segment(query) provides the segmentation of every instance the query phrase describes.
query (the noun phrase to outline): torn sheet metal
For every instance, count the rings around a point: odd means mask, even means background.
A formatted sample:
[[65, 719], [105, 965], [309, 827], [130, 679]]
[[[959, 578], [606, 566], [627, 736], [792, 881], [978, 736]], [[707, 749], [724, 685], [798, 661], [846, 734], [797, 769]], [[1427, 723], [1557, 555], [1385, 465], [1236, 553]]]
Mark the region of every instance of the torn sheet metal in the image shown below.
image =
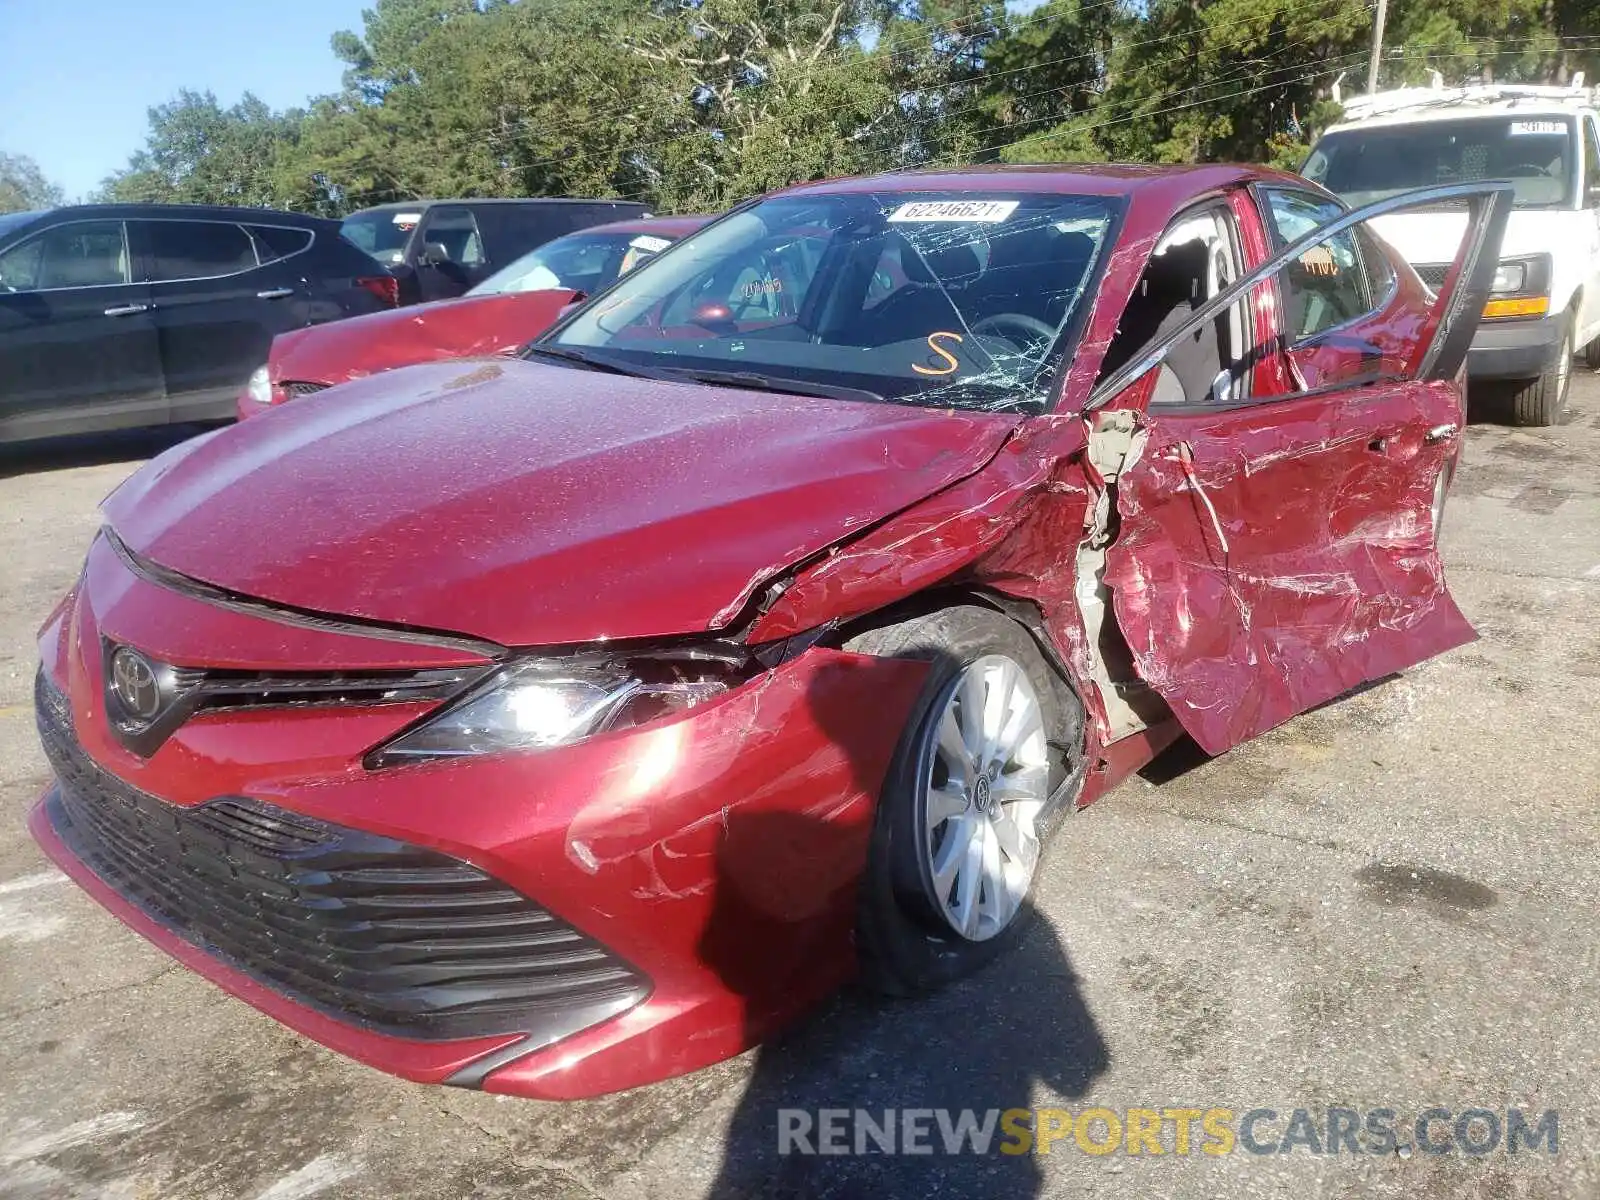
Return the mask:
[[[1085, 469], [1086, 426], [1076, 415], [1034, 419], [1019, 430], [983, 471], [903, 512], [801, 572], [749, 631], [752, 642], [766, 641], [885, 608], [937, 584], [969, 588], [1026, 602], [1037, 612], [1037, 625], [1085, 706], [1088, 722], [1086, 754], [1094, 766], [1084, 803], [1111, 784], [1101, 750], [1110, 742], [1147, 729], [1156, 748], [1170, 739], [1171, 718], [1163, 703], [1140, 682], [1108, 610], [1108, 593], [1094, 580], [1088, 605], [1079, 591], [1079, 561], [1072, 549], [1094, 538], [1094, 504], [1109, 505], [1103, 488], [1091, 483]], [[1095, 544], [1103, 556], [1105, 537]]]
[[[1041, 437], [1045, 427], [1036, 424], [1005, 444], [986, 469], [943, 491], [833, 551], [819, 563], [800, 573], [750, 629], [749, 640], [756, 643], [791, 636], [830, 621], [840, 621], [881, 609], [909, 595], [959, 574], [1012, 536], [1027, 500], [1050, 485], [1054, 452], [1041, 453], [1047, 444], [1055, 451], [1062, 449], [1054, 436]], [[988, 578], [990, 572], [978, 571], [973, 578]]]

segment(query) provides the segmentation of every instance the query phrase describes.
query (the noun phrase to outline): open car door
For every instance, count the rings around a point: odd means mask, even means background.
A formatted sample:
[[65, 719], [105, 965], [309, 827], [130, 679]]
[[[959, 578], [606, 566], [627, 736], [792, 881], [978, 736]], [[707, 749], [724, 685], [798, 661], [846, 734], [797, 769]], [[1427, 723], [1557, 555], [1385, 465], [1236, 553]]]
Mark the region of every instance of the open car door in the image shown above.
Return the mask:
[[[1367, 681], [1393, 673], [1476, 637], [1446, 590], [1437, 545], [1438, 517], [1465, 417], [1458, 380], [1493, 278], [1510, 202], [1510, 185], [1488, 183], [1426, 188], [1345, 213], [1305, 234], [1208, 301], [1096, 387], [1089, 401], [1090, 459], [1115, 501], [1118, 524], [1105, 556], [1105, 583], [1137, 673], [1208, 753], [1216, 754]], [[1286, 327], [1286, 272], [1339, 270], [1334, 250], [1368, 238], [1359, 227], [1377, 215], [1446, 205], [1465, 206], [1470, 217], [1453, 265], [1436, 296], [1405, 271], [1371, 310], [1306, 337]], [[1247, 295], [1272, 304], [1277, 342], [1296, 390], [1278, 395], [1153, 404], [1154, 381], [1174, 346]]]

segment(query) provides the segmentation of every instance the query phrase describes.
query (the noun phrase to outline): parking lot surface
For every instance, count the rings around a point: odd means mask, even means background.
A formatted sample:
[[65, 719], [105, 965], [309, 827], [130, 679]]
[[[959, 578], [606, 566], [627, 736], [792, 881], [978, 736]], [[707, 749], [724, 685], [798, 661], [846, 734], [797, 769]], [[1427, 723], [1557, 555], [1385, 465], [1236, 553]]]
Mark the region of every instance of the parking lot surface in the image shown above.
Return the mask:
[[[1600, 1195], [1600, 619], [1600, 378], [1575, 378], [1573, 422], [1543, 431], [1474, 423], [1444, 529], [1449, 583], [1482, 640], [1322, 709], [1214, 762], [1178, 752], [1065, 824], [1035, 883], [1040, 920], [1019, 953], [945, 995], [887, 1006], [846, 995], [778, 1042], [697, 1075], [609, 1098], [561, 1106], [406, 1084], [313, 1045], [183, 970], [121, 926], [51, 868], [23, 831], [23, 818], [48, 776], [32, 725], [33, 632], [76, 574], [105, 493], [175, 435], [136, 434], [0, 453], [0, 1196], [13, 1197], [553, 1197], [1297, 1196], [1501, 1198]], [[1087, 1153], [1068, 1135], [1043, 1155], [777, 1156], [779, 1109], [997, 1109], [1172, 1108], [1266, 1110], [1253, 1135], [1266, 1152], [1190, 1153]], [[1414, 1143], [1414, 1118], [1428, 1108], [1556, 1113], [1557, 1144], [1467, 1153], [1436, 1120], [1430, 1148]], [[1381, 1153], [1277, 1148], [1301, 1108], [1322, 1145], [1331, 1108], [1395, 1110], [1396, 1147]]]

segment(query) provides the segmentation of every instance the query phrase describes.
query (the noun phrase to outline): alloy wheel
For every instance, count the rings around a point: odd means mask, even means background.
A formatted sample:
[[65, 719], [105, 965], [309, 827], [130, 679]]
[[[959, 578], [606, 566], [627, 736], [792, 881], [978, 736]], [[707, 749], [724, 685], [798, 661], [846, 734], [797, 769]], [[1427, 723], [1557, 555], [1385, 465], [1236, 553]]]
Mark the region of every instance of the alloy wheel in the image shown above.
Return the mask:
[[1039, 855], [1038, 821], [1048, 798], [1049, 762], [1042, 706], [1025, 669], [1010, 657], [991, 653], [972, 662], [951, 682], [936, 721], [929, 726], [930, 752], [923, 754], [926, 874], [934, 906], [959, 936], [981, 942], [1001, 933], [1017, 915], [1030, 886]]

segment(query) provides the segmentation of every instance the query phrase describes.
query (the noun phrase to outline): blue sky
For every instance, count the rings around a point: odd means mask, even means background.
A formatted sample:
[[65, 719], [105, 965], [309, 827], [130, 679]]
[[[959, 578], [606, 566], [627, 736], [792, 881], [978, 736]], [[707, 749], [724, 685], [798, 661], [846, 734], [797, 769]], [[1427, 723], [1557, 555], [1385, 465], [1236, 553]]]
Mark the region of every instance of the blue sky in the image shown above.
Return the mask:
[[29, 155], [74, 200], [90, 190], [144, 143], [147, 108], [171, 99], [181, 87], [213, 91], [226, 107], [248, 90], [276, 109], [337, 89], [343, 68], [328, 47], [335, 29], [361, 29], [361, 10], [373, 0], [0, 0], [0, 36], [5, 46], [0, 77], [0, 151]]

